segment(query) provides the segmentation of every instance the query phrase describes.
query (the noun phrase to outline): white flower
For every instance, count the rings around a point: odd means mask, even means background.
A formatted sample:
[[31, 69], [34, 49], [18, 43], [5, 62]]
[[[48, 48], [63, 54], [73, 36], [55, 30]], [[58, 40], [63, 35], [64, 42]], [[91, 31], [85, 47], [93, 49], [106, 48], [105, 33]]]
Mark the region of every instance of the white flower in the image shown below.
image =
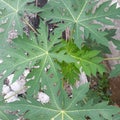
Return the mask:
[[21, 99], [18, 98], [16, 93], [12, 91], [11, 91], [5, 95], [4, 98], [7, 103], [13, 102]]
[[38, 93], [38, 97], [37, 101], [41, 102], [43, 104], [48, 103], [50, 100], [49, 96], [46, 94], [42, 92], [40, 92]]
[[6, 93], [10, 92], [10, 90], [9, 86], [5, 85], [3, 85], [2, 92], [3, 95], [8, 94]]

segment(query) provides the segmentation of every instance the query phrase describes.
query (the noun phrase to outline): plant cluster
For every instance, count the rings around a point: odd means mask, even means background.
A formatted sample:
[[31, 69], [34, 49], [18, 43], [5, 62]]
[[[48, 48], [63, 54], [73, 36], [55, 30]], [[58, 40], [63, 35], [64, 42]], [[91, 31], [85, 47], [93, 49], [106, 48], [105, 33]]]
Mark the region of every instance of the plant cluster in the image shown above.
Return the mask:
[[[108, 39], [111, 35], [111, 31], [102, 31], [102, 27], [101, 23], [107, 25], [113, 25], [111, 18], [112, 19], [120, 19], [120, 9], [116, 9], [116, 4], [110, 6], [111, 0], [109, 0], [98, 6], [98, 1], [92, 0], [21, 0], [0, 0], [0, 90], [2, 90], [4, 84], [11, 89], [11, 86], [19, 79], [24, 77], [25, 81], [25, 94], [18, 98], [20, 100], [12, 103], [6, 103], [7, 100], [15, 95], [21, 96], [20, 92], [24, 89], [18, 91], [14, 90], [14, 94], [12, 94], [7, 97], [1, 95], [0, 100], [0, 120], [11, 120], [15, 119], [24, 120], [106, 120], [115, 120], [119, 119], [119, 115], [120, 109], [113, 106], [108, 105], [108, 102], [96, 102], [91, 98], [89, 99], [86, 95], [89, 90], [89, 84], [87, 83], [77, 88], [74, 85], [77, 79], [79, 81], [80, 68], [88, 77], [92, 76], [96, 76], [98, 72], [101, 76], [106, 70], [102, 62], [104, 59], [103, 54], [107, 52], [108, 48], [108, 44], [109, 40], [113, 41], [117, 46], [119, 50], [120, 47], [117, 40]], [[66, 82], [73, 85], [71, 90], [72, 94], [71, 99], [68, 95], [64, 89], [64, 83]], [[115, 70], [111, 72], [110, 77], [115, 76], [120, 73], [119, 69], [120, 65], [118, 65]], [[13, 75], [11, 83], [6, 83], [7, 79], [11, 74]], [[30, 71], [26, 74], [28, 75], [23, 75], [26, 69]]]

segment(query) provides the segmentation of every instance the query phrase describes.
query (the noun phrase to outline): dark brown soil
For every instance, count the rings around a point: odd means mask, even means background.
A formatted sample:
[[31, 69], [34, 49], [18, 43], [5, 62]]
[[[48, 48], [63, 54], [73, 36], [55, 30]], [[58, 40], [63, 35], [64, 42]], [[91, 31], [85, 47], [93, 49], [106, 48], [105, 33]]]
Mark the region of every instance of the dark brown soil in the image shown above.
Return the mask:
[[110, 87], [112, 93], [111, 98], [115, 105], [116, 103], [120, 108], [120, 76], [115, 78], [110, 79], [109, 83]]

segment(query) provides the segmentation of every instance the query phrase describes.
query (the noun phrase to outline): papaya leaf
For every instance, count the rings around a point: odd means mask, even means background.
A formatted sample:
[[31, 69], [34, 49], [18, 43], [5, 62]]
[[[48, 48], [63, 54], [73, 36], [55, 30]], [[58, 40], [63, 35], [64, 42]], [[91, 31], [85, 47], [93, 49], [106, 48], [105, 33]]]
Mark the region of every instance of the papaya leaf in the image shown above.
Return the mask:
[[69, 43], [68, 41], [68, 45], [67, 43], [65, 50], [66, 48], [67, 54], [68, 54], [73, 58], [75, 59], [75, 62], [74, 62], [77, 69], [81, 69], [79, 68], [82, 67], [83, 71], [89, 76], [93, 75], [96, 76], [96, 73], [99, 72], [100, 74], [104, 74], [102, 73], [105, 72], [105, 69], [101, 62], [102, 62], [103, 58], [102, 60], [102, 57], [99, 56], [100, 51], [96, 50], [93, 50], [87, 49], [84, 47], [80, 49], [71, 41]]
[[[120, 108], [114, 106], [108, 105], [108, 102], [94, 102], [92, 98], [92, 100], [88, 100], [86, 94], [89, 90], [89, 83], [80, 86], [79, 88], [72, 87], [72, 96], [70, 99], [64, 89], [62, 81], [64, 77], [71, 79], [76, 77], [79, 69], [82, 67], [83, 71], [89, 76], [94, 75], [98, 72], [102, 74], [106, 70], [101, 63], [103, 58], [99, 55], [100, 51], [91, 49], [86, 47], [83, 43], [89, 39], [95, 40], [97, 44], [101, 44], [107, 47], [108, 45], [108, 39], [109, 33], [105, 31], [101, 31], [102, 24], [111, 25], [112, 23], [110, 20], [111, 18], [118, 19], [119, 15], [120, 9], [114, 9], [117, 7], [115, 5], [109, 6], [111, 1], [109, 0], [105, 2], [98, 7], [94, 7], [98, 4], [98, 1], [90, 0], [49, 0], [44, 8], [39, 8], [35, 7], [35, 4], [28, 5], [27, 2], [33, 2], [33, 0], [0, 0], [0, 67], [0, 91], [2, 91], [3, 84], [5, 79], [9, 78], [9, 75], [14, 74], [12, 82], [16, 80], [22, 75], [26, 68], [30, 70], [30, 72], [26, 78], [26, 83], [27, 89], [24, 99], [22, 96], [19, 101], [12, 103], [6, 103], [3, 99], [4, 95], [0, 95], [0, 120], [14, 120], [16, 119], [27, 120], [84, 120], [88, 119], [95, 120], [109, 120], [118, 119], [119, 115], [115, 115], [120, 112]], [[24, 18], [25, 14], [33, 13], [38, 14], [39, 11], [41, 20], [37, 35], [31, 32], [29, 36], [23, 35], [23, 29], [24, 23], [32, 27]], [[39, 91], [45, 93], [49, 98], [49, 102], [41, 102], [38, 99], [38, 95]], [[70, 31], [69, 38], [71, 39], [64, 41], [62, 39], [62, 32], [68, 27]], [[11, 43], [6, 42], [9, 38], [9, 33], [14, 31], [17, 33], [17, 38], [11, 41]], [[111, 76], [117, 75], [119, 72], [119, 65], [115, 72], [111, 73]], [[53, 28], [49, 28], [47, 24], [48, 21], [55, 24], [51, 24]], [[72, 70], [70, 69], [75, 69], [71, 75]], [[66, 63], [68, 66], [64, 68]], [[66, 74], [70, 72], [70, 76]]]
[[112, 40], [112, 41], [115, 45], [117, 48], [115, 49], [120, 50], [120, 41], [118, 40]]
[[108, 41], [106, 37], [105, 37], [107, 33], [104, 31], [102, 31], [98, 30], [102, 27], [101, 24], [97, 24], [95, 21], [99, 22], [106, 25], [111, 25], [112, 23], [108, 18], [119, 18], [120, 7], [119, 9], [116, 9], [116, 5], [109, 6], [111, 1], [109, 0], [106, 2], [105, 2], [95, 9], [95, 5], [96, 6], [98, 2], [93, 1], [89, 0], [66, 0], [68, 1], [60, 0], [51, 0], [48, 2], [48, 6], [52, 6], [51, 11], [46, 11], [41, 15], [43, 16], [47, 19], [52, 19], [53, 21], [53, 23], [57, 21], [64, 21], [63, 25], [61, 25], [59, 26], [61, 30], [62, 31], [68, 28], [71, 30], [71, 33], [75, 40], [76, 41], [74, 41], [77, 46], [77, 47], [81, 48], [81, 44], [83, 43], [82, 35], [85, 34], [83, 35], [87, 38], [89, 35], [90, 33], [92, 40], [94, 40], [98, 43], [103, 45], [108, 46]]
[[[55, 66], [54, 62], [55, 62], [56, 59], [61, 62], [62, 61], [67, 61], [68, 58], [70, 63], [71, 62], [74, 60], [69, 56], [64, 54], [66, 52], [62, 52], [62, 55], [60, 50], [60, 52], [54, 51], [51, 50], [54, 49], [54, 44], [59, 43], [60, 41], [56, 35], [52, 36], [51, 41], [48, 41], [47, 36], [47, 28], [45, 24], [41, 22], [41, 29], [39, 30], [38, 41], [37, 41], [35, 36], [34, 35], [30, 36], [30, 40], [25, 34], [23, 37], [19, 37], [14, 40], [11, 44], [7, 44], [3, 46], [0, 46], [0, 59], [1, 57], [3, 62], [0, 65], [0, 73], [6, 72], [5, 73], [1, 79], [0, 82], [0, 90], [2, 87], [4, 79], [8, 77], [10, 74], [14, 73], [14, 80], [18, 79], [18, 77], [22, 74], [25, 69], [26, 68], [27, 68], [31, 69], [34, 65], [39, 63], [41, 62], [39, 70], [40, 71], [42, 72], [46, 66], [47, 65], [51, 64]], [[56, 52], [57, 54], [58, 57], [56, 57]], [[50, 52], [51, 51], [53, 52]], [[5, 54], [2, 54], [3, 53]], [[40, 75], [41, 77], [41, 74]]]
[[2, 30], [2, 32], [0, 32], [1, 41], [3, 41], [3, 42], [9, 39], [9, 37], [8, 33], [9, 33], [9, 35], [12, 30], [16, 30], [14, 31], [18, 34], [16, 35], [23, 35], [23, 26], [22, 22], [26, 24], [26, 20], [24, 18], [25, 12], [27, 13], [31, 12], [34, 13], [42, 11], [33, 5], [27, 5], [27, 2], [32, 2], [32, 0], [25, 0], [27, 1], [21, 0], [0, 0], [0, 27]]
[[115, 77], [120, 75], [120, 64], [115, 65], [115, 68], [111, 71], [110, 76], [111, 77]]
[[[50, 75], [46, 75], [43, 80], [44, 83], [46, 84], [47, 88], [45, 92], [49, 95], [50, 95], [50, 99], [49, 103], [45, 104], [42, 104], [33, 99], [28, 98], [28, 100], [27, 101], [23, 99], [23, 101], [21, 98], [21, 101], [8, 104], [3, 103], [3, 104], [0, 105], [0, 110], [5, 112], [5, 110], [15, 112], [13, 111], [17, 111], [19, 109], [20, 114], [25, 112], [27, 113], [25, 115], [24, 113], [24, 118], [31, 120], [37, 120], [41, 119], [48, 120], [81, 120], [79, 119], [85, 120], [88, 118], [92, 119], [90, 120], [98, 119], [96, 120], [107, 119], [112, 120], [114, 114], [118, 113], [120, 110], [120, 109], [113, 106], [108, 106], [107, 104], [109, 103], [105, 102], [95, 104], [91, 101], [87, 102], [87, 104], [84, 100], [84, 104], [82, 104], [81, 106], [80, 101], [83, 101], [83, 97], [84, 99], [86, 93], [89, 89], [89, 85], [87, 84], [85, 84], [79, 87], [78, 89], [74, 88], [73, 89], [73, 96], [70, 100], [64, 93], [64, 97], [62, 99], [61, 97], [58, 93], [59, 88], [59, 84], [52, 84], [54, 83], [53, 81], [49, 82], [51, 80], [49, 76]], [[7, 115], [12, 116], [14, 114], [6, 113]], [[5, 118], [4, 120], [13, 120], [9, 118], [10, 119]], [[62, 94], [64, 92], [60, 90], [60, 94]], [[44, 73], [46, 74], [45, 71]]]
[[119, 120], [120, 116], [120, 114], [118, 114], [114, 116], [113, 120]]
[[0, 119], [6, 120], [10, 120], [9, 117], [10, 116], [7, 116], [4, 112], [0, 111]]
[[63, 79], [69, 83], [73, 85], [76, 81], [77, 80], [79, 80], [79, 76], [80, 72], [78, 68], [76, 67], [74, 63], [69, 63], [61, 62], [63, 63], [59, 63], [61, 67], [62, 75], [63, 73], [64, 77]]

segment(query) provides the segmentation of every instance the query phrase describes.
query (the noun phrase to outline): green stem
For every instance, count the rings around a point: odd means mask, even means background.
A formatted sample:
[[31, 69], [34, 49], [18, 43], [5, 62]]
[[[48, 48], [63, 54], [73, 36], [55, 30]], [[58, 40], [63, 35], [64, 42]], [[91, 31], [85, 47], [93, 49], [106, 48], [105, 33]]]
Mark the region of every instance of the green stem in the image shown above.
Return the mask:
[[104, 61], [109, 60], [119, 60], [120, 58], [120, 57], [113, 57], [111, 58], [104, 58]]
[[87, 104], [87, 98], [86, 96], [83, 100], [84, 104]]

